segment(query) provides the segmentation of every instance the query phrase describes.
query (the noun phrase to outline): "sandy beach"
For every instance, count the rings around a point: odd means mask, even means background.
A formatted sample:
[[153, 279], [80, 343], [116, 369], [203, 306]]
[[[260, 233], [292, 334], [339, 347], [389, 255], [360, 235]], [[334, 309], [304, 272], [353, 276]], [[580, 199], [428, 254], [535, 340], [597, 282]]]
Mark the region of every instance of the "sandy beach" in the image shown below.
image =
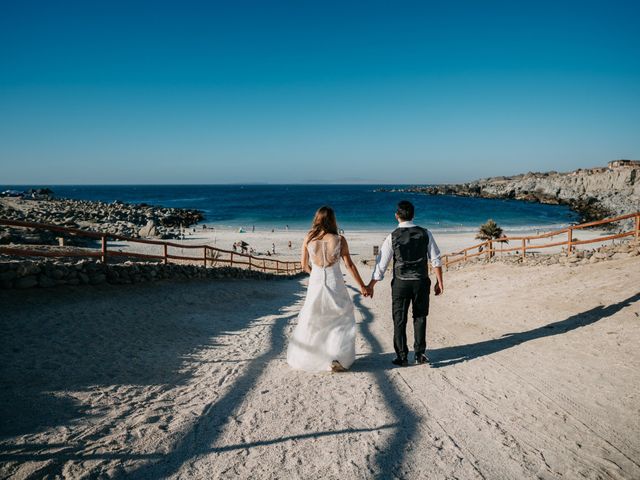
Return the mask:
[[[207, 245], [230, 251], [234, 243], [243, 241], [256, 251], [255, 256], [267, 258], [278, 258], [286, 260], [299, 260], [300, 250], [307, 231], [282, 229], [276, 230], [257, 228], [254, 232], [249, 228], [239, 233], [238, 229], [224, 228], [214, 228], [210, 226], [204, 229], [199, 225], [186, 230], [183, 242], [188, 244]], [[348, 241], [351, 254], [357, 260], [373, 260], [373, 246], [380, 246], [392, 229], [387, 230], [358, 230], [348, 231], [343, 234]], [[451, 232], [434, 230], [433, 235], [443, 255], [476, 245], [481, 242], [475, 239], [476, 231]], [[113, 242], [114, 248], [129, 249], [134, 252], [161, 254], [161, 247], [126, 243], [128, 242]], [[580, 230], [574, 234], [574, 239], [586, 240], [604, 236], [608, 232], [598, 229]], [[513, 231], [505, 230], [505, 235], [517, 236], [536, 235], [551, 230], [541, 227], [532, 227]], [[540, 244], [566, 240], [566, 233], [550, 239], [539, 240]], [[593, 249], [608, 242], [597, 242], [575, 247], [577, 249]], [[543, 254], [560, 252], [562, 247], [553, 247], [538, 250]], [[193, 255], [193, 251], [186, 250], [174, 250], [186, 256]], [[276, 254], [272, 257], [265, 255], [275, 247]]]
[[[428, 349], [432, 365], [391, 369], [393, 355], [389, 279], [380, 283], [373, 299], [353, 295], [357, 311], [357, 361], [346, 374], [311, 374], [290, 370], [285, 361], [286, 344], [304, 298], [306, 280], [271, 281], [239, 280], [169, 282], [123, 287], [112, 286], [0, 292], [2, 309], [0, 363], [2, 370], [0, 452], [0, 477], [9, 478], [319, 478], [351, 479], [430, 478], [490, 479], [507, 478], [640, 478], [640, 356], [637, 346], [640, 341], [640, 256], [572, 268], [564, 266], [536, 267], [498, 264], [472, 266], [447, 274], [445, 295], [432, 299], [428, 328]], [[231, 232], [218, 243], [237, 238]], [[293, 232], [281, 232], [282, 242]]]

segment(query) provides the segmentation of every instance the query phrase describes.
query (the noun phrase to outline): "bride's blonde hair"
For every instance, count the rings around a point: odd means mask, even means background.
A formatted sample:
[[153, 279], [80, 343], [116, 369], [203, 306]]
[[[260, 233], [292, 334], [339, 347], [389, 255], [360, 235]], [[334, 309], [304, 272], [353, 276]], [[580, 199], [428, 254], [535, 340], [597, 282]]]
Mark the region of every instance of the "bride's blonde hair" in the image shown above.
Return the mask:
[[328, 206], [322, 206], [316, 211], [311, 228], [307, 236], [307, 241], [312, 241], [312, 240], [323, 236], [328, 233], [338, 235], [338, 230], [336, 218], [334, 210]]

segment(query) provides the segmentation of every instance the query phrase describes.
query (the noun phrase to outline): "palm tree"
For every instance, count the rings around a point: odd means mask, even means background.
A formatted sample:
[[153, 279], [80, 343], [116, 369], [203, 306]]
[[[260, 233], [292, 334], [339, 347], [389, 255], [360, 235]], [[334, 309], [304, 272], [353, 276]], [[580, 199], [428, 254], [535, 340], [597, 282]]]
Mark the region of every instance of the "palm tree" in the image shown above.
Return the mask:
[[[503, 237], [503, 230], [493, 219], [489, 219], [486, 223], [480, 226], [477, 234], [475, 238], [484, 241], [498, 239]], [[501, 243], [508, 243], [508, 240], [501, 240]], [[493, 256], [493, 251], [490, 255]]]

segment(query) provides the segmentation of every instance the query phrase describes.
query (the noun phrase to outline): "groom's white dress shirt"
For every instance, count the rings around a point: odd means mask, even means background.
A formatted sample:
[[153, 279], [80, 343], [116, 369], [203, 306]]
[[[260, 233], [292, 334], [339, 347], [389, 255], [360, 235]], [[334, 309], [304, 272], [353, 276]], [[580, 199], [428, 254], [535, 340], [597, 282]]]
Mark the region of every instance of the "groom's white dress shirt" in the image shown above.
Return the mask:
[[[381, 247], [381, 250], [376, 260], [376, 264], [372, 275], [372, 279], [378, 281], [382, 280], [384, 278], [384, 274], [393, 256], [392, 236], [390, 233], [385, 239]], [[441, 262], [440, 251], [430, 231], [426, 229], [428, 237], [428, 259], [430, 260], [433, 267], [441, 267]], [[398, 228], [407, 228], [417, 226], [411, 221], [406, 221], [398, 223]]]

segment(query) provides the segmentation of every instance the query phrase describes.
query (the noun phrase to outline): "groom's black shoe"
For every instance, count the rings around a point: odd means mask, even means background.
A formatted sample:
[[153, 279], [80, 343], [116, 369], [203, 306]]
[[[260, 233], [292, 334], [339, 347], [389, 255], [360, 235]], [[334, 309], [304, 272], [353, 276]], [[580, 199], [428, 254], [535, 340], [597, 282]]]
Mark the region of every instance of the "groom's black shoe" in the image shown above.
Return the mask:
[[397, 357], [391, 362], [395, 365], [400, 366], [408, 366], [408, 362], [407, 358], [403, 358]]
[[415, 363], [418, 364], [426, 364], [428, 363], [428, 359], [425, 354], [416, 354], [415, 359]]

